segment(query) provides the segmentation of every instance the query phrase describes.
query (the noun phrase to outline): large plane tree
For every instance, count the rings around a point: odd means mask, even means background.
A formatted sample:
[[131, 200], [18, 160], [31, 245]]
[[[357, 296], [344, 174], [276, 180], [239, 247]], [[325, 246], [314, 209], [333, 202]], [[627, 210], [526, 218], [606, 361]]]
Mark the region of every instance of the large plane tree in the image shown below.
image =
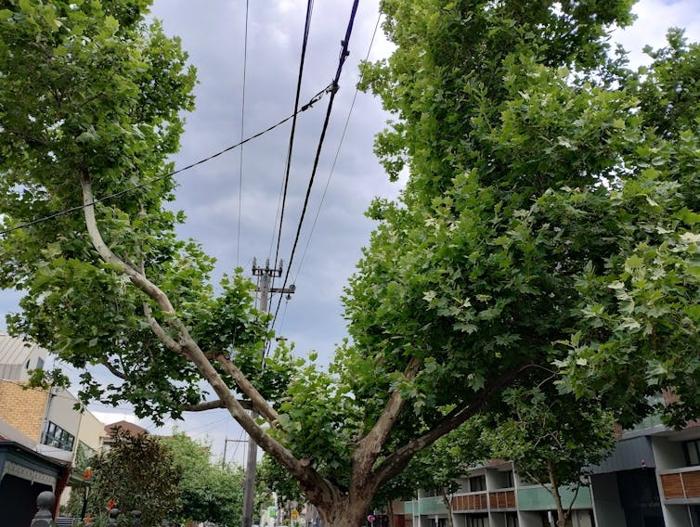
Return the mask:
[[368, 212], [379, 223], [344, 296], [351, 340], [338, 348], [328, 369], [294, 358], [283, 348], [259, 368], [268, 333], [266, 316], [254, 310], [254, 286], [235, 270], [216, 287], [210, 282], [214, 263], [196, 242], [177, 238], [174, 227], [185, 218], [170, 207], [176, 185], [167, 156], [177, 151], [183, 112], [192, 109], [195, 77], [178, 42], [146, 18], [149, 0], [5, 0], [0, 5], [0, 204], [4, 232], [0, 246], [0, 286], [22, 290], [21, 311], [9, 319], [10, 331], [30, 337], [76, 367], [106, 368], [116, 380], [106, 384], [86, 371], [82, 377], [82, 399], [132, 403], [140, 416], [180, 416], [184, 411], [223, 408], [292, 476], [329, 525], [358, 526], [378, 488], [405, 469], [415, 454], [498, 401], [503, 388], [558, 378], [560, 389], [582, 396], [606, 393], [606, 399], [631, 420], [648, 411], [647, 394], [673, 388], [678, 401], [667, 409], [680, 420], [696, 412], [700, 396], [698, 348], [698, 51], [676, 32], [646, 71], [628, 71], [622, 58], [610, 59], [607, 41], [612, 26], [629, 24], [631, 0], [383, 0], [384, 30], [397, 47], [389, 59], [365, 68], [365, 81], [396, 119], [377, 140], [377, 151], [392, 179], [405, 170], [409, 180], [399, 201], [376, 201]]

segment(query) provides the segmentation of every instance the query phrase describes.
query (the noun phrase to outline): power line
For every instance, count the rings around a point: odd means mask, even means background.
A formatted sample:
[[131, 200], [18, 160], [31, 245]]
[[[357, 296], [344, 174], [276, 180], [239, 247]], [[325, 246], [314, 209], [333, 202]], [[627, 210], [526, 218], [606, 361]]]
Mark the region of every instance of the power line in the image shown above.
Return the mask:
[[[328, 191], [329, 185], [334, 174], [335, 168], [344, 142], [359, 91], [359, 87], [364, 77], [364, 70], [356, 86], [352, 100], [346, 119], [341, 136], [325, 185], [315, 216], [311, 226], [304, 250], [300, 259], [300, 262], [294, 277], [293, 283], [296, 283], [302, 269], [321, 210]], [[370, 56], [373, 45], [381, 19], [381, 12], [377, 18], [364, 61], [368, 61]]]
[[14, 231], [22, 229], [79, 211], [85, 208], [101, 202], [106, 202], [139, 189], [144, 188], [156, 182], [182, 173], [212, 160], [265, 134], [284, 124], [295, 116], [308, 110], [328, 92], [332, 89], [332, 85], [331, 85], [318, 92], [303, 106], [297, 112], [286, 117], [265, 129], [237, 143], [227, 147], [215, 153], [179, 169], [157, 177], [143, 183], [137, 184], [122, 190], [102, 197], [96, 198], [92, 201], [84, 204], [64, 209], [48, 215], [0, 231], [0, 236], [4, 236]]
[[[279, 253], [281, 240], [288, 187], [296, 126], [296, 119], [293, 119], [291, 129], [287, 155], [280, 213], [279, 220], [279, 226], [275, 254], [273, 261], [273, 266], [276, 266], [279, 258]], [[309, 36], [314, 0], [307, 0], [307, 6], [300, 60], [294, 106], [294, 112], [296, 112], [299, 104], [306, 53]]]
[[[248, 36], [249, 4], [249, 0], [246, 0], [245, 13], [244, 48], [242, 83], [242, 93], [240, 119], [241, 120], [240, 131], [240, 139], [243, 140], [244, 128], [245, 104], [246, 82], [247, 58]], [[243, 146], [241, 146], [239, 153], [239, 180], [237, 230], [236, 255], [236, 265], [239, 265], [240, 247], [241, 219], [242, 205], [243, 181]], [[295, 112], [297, 111], [297, 107], [295, 107]], [[296, 122], [296, 113], [294, 119]]]
[[[324, 140], [326, 135], [335, 98], [339, 88], [339, 81], [343, 67], [349, 54], [348, 48], [356, 14], [359, 0], [354, 0], [350, 16], [344, 38], [341, 42], [341, 50], [338, 65], [334, 79], [331, 85], [330, 96], [323, 124], [305, 197], [297, 227], [294, 241], [290, 255], [282, 289], [286, 287], [298, 244], [302, 227], [319, 162]], [[280, 294], [271, 326], [273, 330], [278, 315], [282, 299], [282, 295]]]

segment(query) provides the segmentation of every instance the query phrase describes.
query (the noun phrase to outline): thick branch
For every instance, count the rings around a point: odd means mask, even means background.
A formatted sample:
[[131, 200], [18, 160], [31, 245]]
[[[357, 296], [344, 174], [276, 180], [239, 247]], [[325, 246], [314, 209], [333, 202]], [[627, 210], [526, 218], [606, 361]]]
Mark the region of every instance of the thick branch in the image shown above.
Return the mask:
[[150, 307], [147, 302], [144, 302], [143, 307], [144, 314], [151, 329], [160, 341], [169, 349], [179, 354], [184, 353], [181, 345], [171, 337], [153, 316]]
[[255, 410], [269, 422], [271, 426], [276, 427], [280, 415], [270, 405], [254, 386], [234, 363], [222, 354], [217, 354], [216, 359], [233, 379], [236, 384], [243, 394], [249, 398], [253, 408]]
[[[392, 391], [383, 411], [372, 428], [359, 443], [353, 454], [353, 481], [360, 481], [364, 485], [364, 479], [371, 475], [371, 470], [393, 428], [396, 421], [405, 405], [405, 398], [401, 395], [401, 391], [398, 387]], [[415, 377], [419, 369], [420, 361], [413, 357], [404, 371], [404, 377], [409, 380]]]
[[527, 365], [520, 368], [507, 371], [483, 388], [476, 398], [462, 406], [456, 408], [443, 417], [434, 427], [401, 447], [388, 456], [381, 463], [372, 473], [378, 485], [387, 481], [401, 472], [416, 453], [432, 444], [438, 439], [455, 429], [482, 410], [488, 404], [490, 397], [510, 384], [520, 373], [534, 365]]
[[175, 311], [166, 294], [146, 278], [143, 274], [114, 254], [104, 241], [98, 227], [95, 216], [94, 198], [90, 179], [85, 175], [81, 175], [81, 184], [84, 208], [83, 208], [86, 225], [90, 238], [94, 247], [102, 259], [106, 262], [114, 266], [122, 272], [126, 274], [135, 285], [155, 301], [163, 312], [169, 314], [174, 314]]
[[[201, 374], [210, 384], [231, 415], [253, 439], [256, 443], [290, 471], [305, 489], [312, 490], [317, 489], [318, 493], [329, 494], [338, 493], [336, 489], [319, 475], [310, 465], [309, 461], [296, 459], [290, 451], [270, 436], [260, 427], [236, 398], [189, 333], [185, 325], [177, 318], [175, 310], [167, 295], [135, 268], [113, 253], [103, 240], [96, 221], [94, 209], [94, 199], [90, 178], [82, 174], [80, 179], [83, 197], [84, 216], [89, 236], [95, 249], [103, 260], [128, 276], [134, 285], [153, 299], [167, 317], [169, 323], [178, 333], [178, 342], [165, 338], [164, 344], [170, 348], [175, 343], [186, 357], [197, 367]], [[164, 332], [158, 331], [159, 325], [151, 324], [155, 334], [161, 339], [168, 336]]]

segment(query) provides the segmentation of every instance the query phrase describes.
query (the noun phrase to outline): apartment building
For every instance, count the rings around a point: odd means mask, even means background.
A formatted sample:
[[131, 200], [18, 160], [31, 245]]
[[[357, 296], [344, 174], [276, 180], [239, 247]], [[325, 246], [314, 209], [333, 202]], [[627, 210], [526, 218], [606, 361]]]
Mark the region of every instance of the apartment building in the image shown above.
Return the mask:
[[[554, 518], [552, 512], [555, 508], [552, 496], [545, 488], [527, 481], [520, 477], [510, 462], [495, 460], [485, 465], [476, 468], [459, 480], [460, 488], [453, 494], [449, 496], [455, 527], [538, 527], [549, 526]], [[416, 499], [403, 503], [405, 522], [406, 527], [447, 527], [447, 505], [443, 496], [429, 495], [421, 491]], [[596, 525], [594, 518], [590, 488], [581, 486], [573, 502], [571, 523], [572, 527], [592, 527]], [[568, 489], [561, 489], [563, 501], [568, 505], [572, 502], [575, 493]]]
[[[599, 466], [592, 468], [589, 484], [581, 488], [575, 496], [571, 489], [560, 488], [564, 504], [572, 507], [571, 527], [700, 527], [700, 422], [693, 422], [681, 431], [670, 430], [651, 417], [632, 430], [624, 432], [610, 456]], [[475, 468], [459, 480], [460, 489], [450, 497], [455, 527], [549, 527], [555, 525], [554, 502], [547, 489], [530, 483], [521, 478], [510, 462], [496, 461]], [[403, 523], [408, 527], [447, 527], [447, 507], [443, 496], [433, 496], [421, 491], [415, 499], [403, 503]]]
[[48, 351], [32, 343], [0, 333], [0, 418], [30, 439], [34, 444], [35, 450], [44, 455], [68, 462], [74, 462], [78, 456], [91, 455], [100, 449], [105, 425], [86, 409], [76, 410], [76, 406], [80, 406], [79, 400], [65, 388], [55, 388], [50, 390], [36, 389], [25, 389], [31, 370], [43, 368], [49, 356]]

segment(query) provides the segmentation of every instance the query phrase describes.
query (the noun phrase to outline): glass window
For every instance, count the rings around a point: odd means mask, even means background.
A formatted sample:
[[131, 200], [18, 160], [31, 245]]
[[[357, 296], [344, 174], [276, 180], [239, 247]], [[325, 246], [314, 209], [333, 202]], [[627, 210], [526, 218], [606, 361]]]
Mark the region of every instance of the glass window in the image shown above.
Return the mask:
[[700, 439], [696, 440], [690, 441], [684, 443], [684, 448], [686, 456], [686, 461], [689, 466], [693, 466], [700, 465]]
[[486, 490], [486, 483], [484, 474], [479, 476], [469, 478], [469, 487], [471, 492], [480, 492]]
[[44, 359], [40, 357], [37, 359], [36, 369], [41, 370], [43, 370], [44, 364]]
[[506, 514], [506, 521], [505, 523], [506, 527], [518, 527], [518, 522], [517, 513], [509, 512], [507, 513]]
[[43, 444], [68, 451], [72, 451], [75, 439], [74, 436], [59, 426], [52, 422], [49, 422], [46, 428], [42, 442]]
[[513, 471], [508, 471], [506, 474], [506, 488], [513, 488], [514, 486], [514, 480]]

